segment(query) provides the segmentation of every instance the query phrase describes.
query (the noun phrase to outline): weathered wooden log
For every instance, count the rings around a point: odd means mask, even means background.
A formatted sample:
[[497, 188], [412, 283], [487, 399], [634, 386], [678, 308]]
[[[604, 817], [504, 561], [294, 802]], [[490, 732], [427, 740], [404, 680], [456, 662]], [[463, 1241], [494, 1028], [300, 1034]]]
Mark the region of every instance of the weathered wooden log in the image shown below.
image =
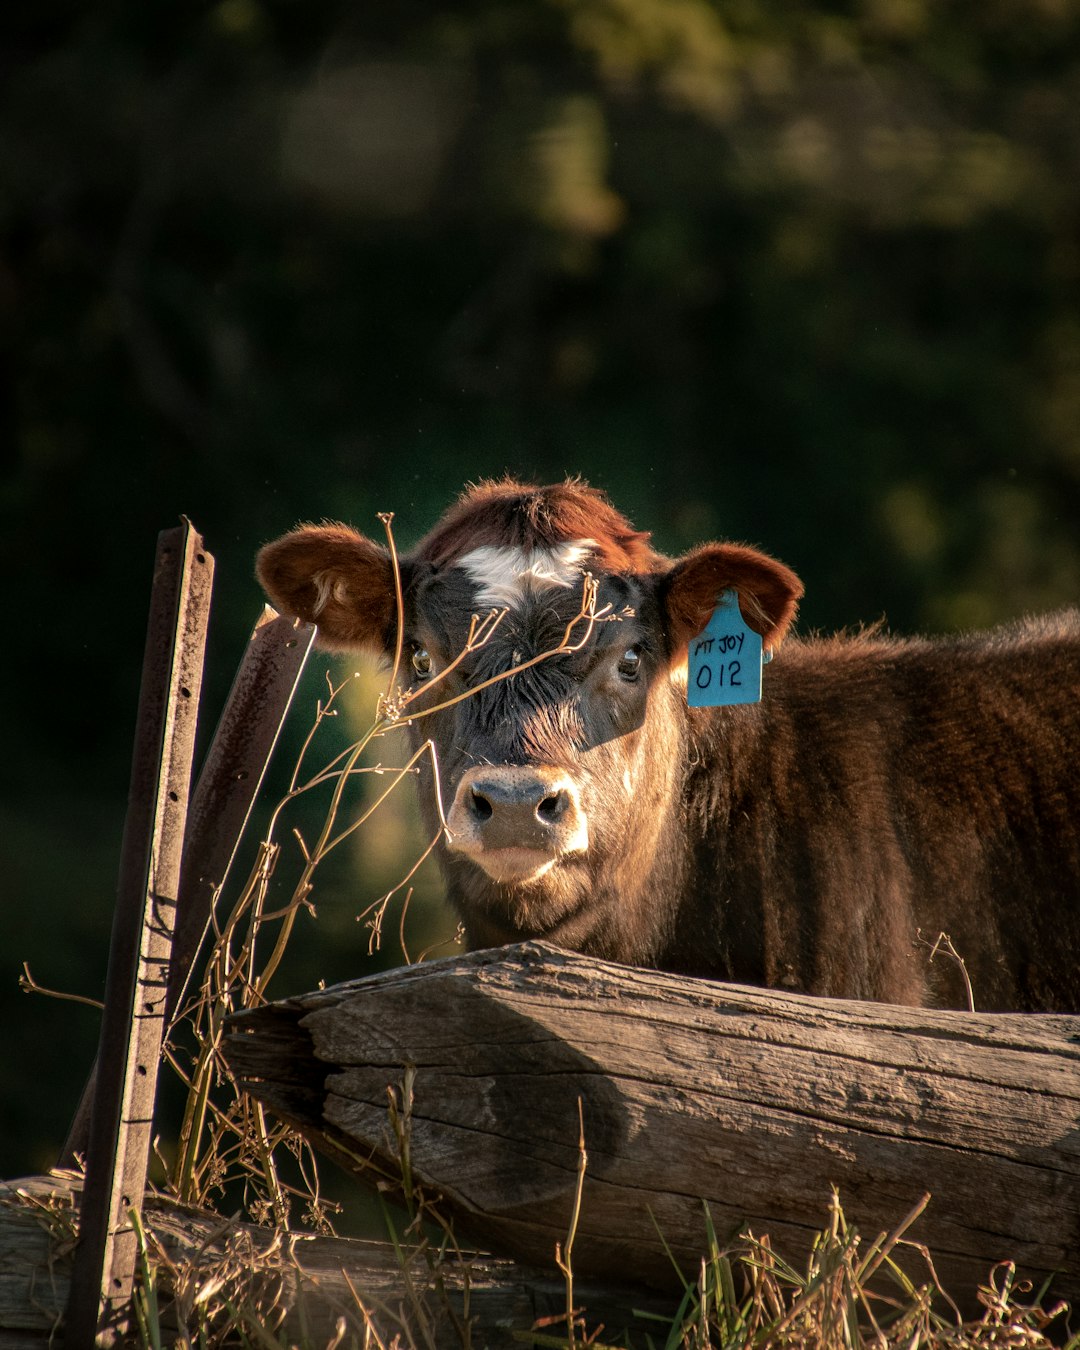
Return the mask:
[[792, 1254], [805, 1252], [824, 1219], [831, 1187], [837, 1187], [846, 1217], [867, 1239], [893, 1227], [928, 1190], [933, 1198], [910, 1236], [929, 1246], [942, 1282], [964, 1301], [998, 1261], [1010, 1260], [1036, 1282], [1052, 1274], [1058, 1297], [1080, 1297], [1080, 1017], [959, 1013], [813, 998], [687, 979], [601, 963], [539, 944], [527, 944], [379, 974], [233, 1017], [226, 1054], [244, 1087], [357, 1174], [394, 1164], [401, 1145], [388, 1127], [387, 1089], [400, 1091], [406, 1066], [415, 1070], [408, 1131], [411, 1174], [436, 1191], [462, 1231], [485, 1248], [544, 1263], [567, 1232], [578, 1182], [578, 1098], [582, 1101], [588, 1163], [573, 1259], [578, 1273], [671, 1287], [676, 1279], [665, 1245], [692, 1272], [705, 1245], [703, 1199], [721, 1238], [747, 1226]]
[[[340, 1315], [362, 1334], [345, 1338], [363, 1343], [365, 1312], [386, 1345], [406, 1326], [418, 1343], [456, 1350], [467, 1344], [502, 1350], [529, 1344], [528, 1332], [539, 1321], [547, 1335], [559, 1332], [558, 1315], [565, 1311], [565, 1285], [557, 1269], [540, 1270], [470, 1253], [461, 1261], [449, 1256], [438, 1265], [436, 1280], [416, 1253], [398, 1253], [390, 1243], [331, 1238], [223, 1221], [219, 1216], [148, 1196], [143, 1217], [166, 1323], [178, 1315], [168, 1302], [178, 1283], [186, 1287], [186, 1306], [191, 1310], [196, 1289], [216, 1284], [220, 1292], [203, 1300], [204, 1308], [227, 1299], [258, 1314], [260, 1326], [282, 1324], [281, 1344], [330, 1344]], [[70, 1174], [56, 1174], [0, 1184], [0, 1346], [7, 1350], [45, 1350], [53, 1344], [68, 1297], [79, 1191]], [[675, 1302], [621, 1286], [601, 1286], [580, 1281], [574, 1303], [587, 1309], [590, 1328], [602, 1323], [612, 1332], [657, 1331], [676, 1311]]]

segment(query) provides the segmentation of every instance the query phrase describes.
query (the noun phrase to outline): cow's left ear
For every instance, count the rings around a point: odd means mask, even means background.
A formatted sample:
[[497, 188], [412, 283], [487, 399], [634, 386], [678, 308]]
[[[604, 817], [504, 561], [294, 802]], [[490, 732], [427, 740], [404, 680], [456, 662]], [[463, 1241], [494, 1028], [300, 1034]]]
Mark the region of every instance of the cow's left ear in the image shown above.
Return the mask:
[[748, 626], [761, 635], [765, 649], [778, 647], [793, 620], [804, 588], [796, 574], [783, 564], [748, 546], [724, 543], [709, 543], [694, 549], [676, 561], [662, 579], [660, 595], [666, 614], [673, 655], [685, 649], [690, 639], [704, 629], [722, 593], [732, 588], [738, 594], [741, 613]]

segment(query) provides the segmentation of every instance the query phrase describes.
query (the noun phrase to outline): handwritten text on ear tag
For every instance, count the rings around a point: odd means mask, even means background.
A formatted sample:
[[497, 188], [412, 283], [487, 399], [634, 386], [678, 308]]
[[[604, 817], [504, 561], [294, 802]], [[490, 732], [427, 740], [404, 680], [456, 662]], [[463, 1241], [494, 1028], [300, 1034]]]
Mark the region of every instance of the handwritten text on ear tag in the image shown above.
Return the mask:
[[761, 675], [763, 662], [762, 637], [747, 626], [741, 615], [736, 590], [727, 590], [722, 594], [705, 629], [689, 642], [688, 657], [687, 702], [692, 707], [715, 707], [758, 702], [761, 698]]

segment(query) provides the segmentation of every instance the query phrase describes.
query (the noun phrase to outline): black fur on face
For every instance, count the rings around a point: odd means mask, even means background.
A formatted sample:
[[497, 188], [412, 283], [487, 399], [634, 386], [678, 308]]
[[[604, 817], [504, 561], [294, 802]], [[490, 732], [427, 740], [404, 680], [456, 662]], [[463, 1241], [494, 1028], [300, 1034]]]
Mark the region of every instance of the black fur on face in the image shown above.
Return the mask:
[[[588, 825], [588, 851], [559, 859], [539, 877], [509, 884], [495, 880], [473, 860], [442, 846], [439, 859], [473, 945], [491, 945], [540, 935], [568, 943], [569, 936], [623, 932], [618, 944], [628, 959], [645, 960], [654, 941], [650, 933], [629, 931], [624, 896], [640, 889], [641, 875], [663, 870], [669, 850], [661, 846], [661, 823], [668, 817], [681, 737], [677, 689], [672, 687], [655, 594], [649, 579], [602, 577], [595, 607], [603, 613], [580, 650], [551, 655], [515, 674], [506, 673], [560, 646], [582, 605], [582, 585], [529, 587], [501, 619], [491, 638], [415, 702], [416, 712], [468, 693], [460, 702], [414, 721], [411, 732], [417, 743], [430, 737], [437, 750], [442, 800], [449, 810], [464, 775], [479, 766], [530, 766], [570, 777]], [[404, 669], [414, 671], [413, 654], [419, 652], [428, 683], [464, 649], [472, 615], [483, 610], [478, 583], [457, 567], [424, 574], [408, 591]], [[570, 631], [570, 646], [582, 639], [589, 623], [583, 619]], [[436, 825], [433, 793], [425, 793], [426, 814], [433, 831]], [[414, 688], [426, 682], [414, 675]]]

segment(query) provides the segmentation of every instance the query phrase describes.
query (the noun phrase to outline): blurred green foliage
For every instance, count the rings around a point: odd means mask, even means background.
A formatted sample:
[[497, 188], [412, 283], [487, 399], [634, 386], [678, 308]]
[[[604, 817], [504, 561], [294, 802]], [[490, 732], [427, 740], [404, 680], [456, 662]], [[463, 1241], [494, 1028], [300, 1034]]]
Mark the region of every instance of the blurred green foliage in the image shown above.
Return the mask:
[[[374, 529], [376, 510], [394, 510], [402, 543], [415, 539], [466, 480], [506, 470], [541, 479], [583, 472], [673, 552], [713, 534], [757, 541], [795, 567], [807, 582], [804, 628], [888, 618], [896, 628], [961, 628], [1076, 599], [1080, 588], [1080, 7], [1072, 0], [841, 0], [809, 6], [749, 0], [405, 0], [393, 5], [346, 5], [334, 0], [219, 0], [218, 4], [55, 1], [7, 7], [0, 21], [0, 446], [0, 566], [9, 582], [0, 880], [9, 927], [0, 976], [9, 1052], [0, 1071], [0, 1174], [43, 1165], [59, 1141], [97, 1031], [91, 1012], [23, 1000], [14, 983], [23, 958], [45, 984], [100, 994], [155, 535], [185, 511], [203, 532], [219, 566], [207, 694], [212, 724], [259, 603], [249, 566], [255, 547], [302, 518], [341, 517]], [[346, 925], [393, 871], [394, 834], [357, 851], [336, 880], [334, 940], [313, 938], [311, 969], [331, 977], [363, 968], [364, 937]]]

